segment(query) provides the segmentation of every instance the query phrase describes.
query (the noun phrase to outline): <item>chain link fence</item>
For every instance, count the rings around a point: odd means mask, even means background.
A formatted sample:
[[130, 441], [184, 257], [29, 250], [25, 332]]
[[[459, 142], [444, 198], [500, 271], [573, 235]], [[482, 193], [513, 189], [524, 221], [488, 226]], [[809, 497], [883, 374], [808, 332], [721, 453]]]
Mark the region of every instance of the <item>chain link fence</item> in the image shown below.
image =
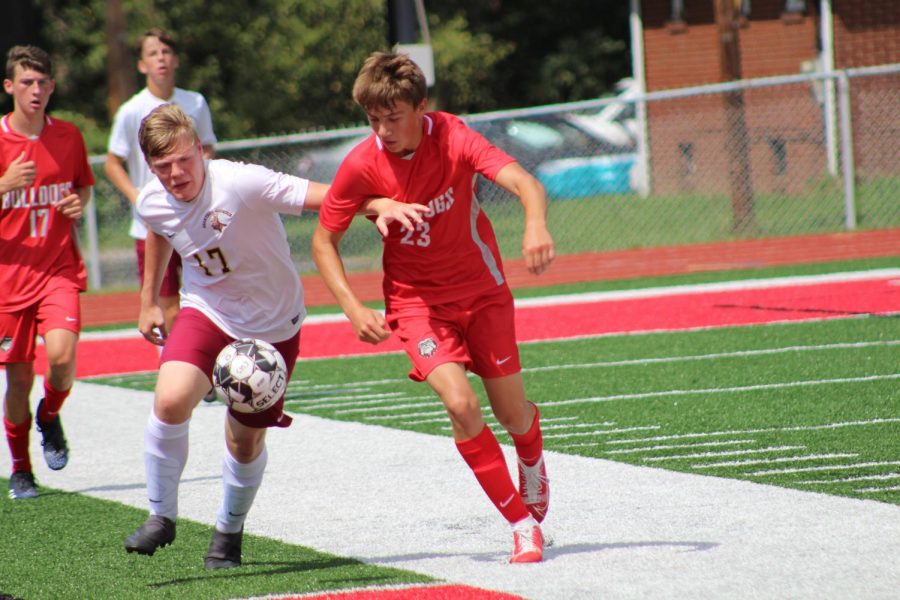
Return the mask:
[[[900, 64], [824, 73], [770, 78], [644, 94], [628, 85], [614, 98], [467, 116], [468, 124], [513, 156], [544, 183], [550, 202], [550, 226], [560, 254], [869, 229], [900, 228], [900, 68]], [[133, 242], [128, 236], [129, 206], [102, 173], [103, 156], [91, 158], [97, 178], [94, 200], [83, 223], [82, 237], [92, 288], [137, 288]], [[346, 152], [370, 131], [367, 127], [218, 143], [217, 157], [253, 163], [320, 181], [329, 182]], [[483, 179], [477, 194], [495, 227], [504, 258], [519, 257], [523, 225], [522, 210], [516, 198]], [[381, 244], [374, 226], [360, 218], [345, 235], [341, 246], [349, 270], [379, 267]], [[314, 272], [308, 245], [317, 218], [314, 213], [284, 220], [299, 272]]]

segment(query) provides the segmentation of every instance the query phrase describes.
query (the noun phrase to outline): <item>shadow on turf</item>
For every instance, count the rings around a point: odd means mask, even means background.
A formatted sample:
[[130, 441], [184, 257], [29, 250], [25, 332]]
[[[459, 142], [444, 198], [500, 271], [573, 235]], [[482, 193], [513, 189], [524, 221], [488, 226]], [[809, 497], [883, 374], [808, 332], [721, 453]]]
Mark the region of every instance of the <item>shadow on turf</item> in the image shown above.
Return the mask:
[[[573, 554], [590, 554], [615, 550], [626, 550], [640, 548], [675, 548], [690, 552], [707, 551], [719, 546], [716, 542], [674, 541], [641, 541], [639, 542], [629, 542], [561, 545], [555, 544], [545, 548], [544, 555], [545, 561], [561, 556]], [[377, 564], [386, 564], [420, 560], [428, 560], [446, 558], [453, 556], [469, 556], [473, 560], [481, 562], [505, 562], [509, 556], [495, 553], [482, 553], [478, 554], [464, 553], [451, 554], [447, 553], [434, 554], [418, 553], [378, 558], [371, 561]]]
[[[67, 493], [80, 494], [95, 492], [120, 491], [128, 490], [146, 489], [146, 482], [112, 485], [104, 486], [98, 486], [80, 489]], [[186, 483], [206, 481], [221, 481], [221, 475], [209, 476], [181, 479], [182, 484]]]
[[204, 576], [182, 578], [161, 582], [148, 584], [149, 588], [158, 589], [201, 581], [209, 581], [215, 578], [226, 578], [232, 580], [238, 578], [265, 577], [295, 573], [355, 566], [360, 566], [360, 562], [356, 560], [347, 558], [334, 558], [325, 560], [315, 560], [291, 562], [246, 561], [238, 568], [206, 571]]

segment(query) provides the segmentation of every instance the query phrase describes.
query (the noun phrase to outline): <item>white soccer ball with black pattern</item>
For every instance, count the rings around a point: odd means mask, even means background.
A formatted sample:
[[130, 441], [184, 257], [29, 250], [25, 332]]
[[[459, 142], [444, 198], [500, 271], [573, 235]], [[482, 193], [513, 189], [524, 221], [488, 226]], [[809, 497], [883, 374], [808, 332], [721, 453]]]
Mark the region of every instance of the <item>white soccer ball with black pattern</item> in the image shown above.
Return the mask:
[[277, 402], [284, 393], [287, 383], [287, 370], [284, 358], [276, 348], [267, 342], [256, 339], [245, 338], [236, 340], [224, 347], [216, 359], [213, 371], [213, 384], [219, 398], [234, 410], [244, 413], [255, 413], [265, 410]]

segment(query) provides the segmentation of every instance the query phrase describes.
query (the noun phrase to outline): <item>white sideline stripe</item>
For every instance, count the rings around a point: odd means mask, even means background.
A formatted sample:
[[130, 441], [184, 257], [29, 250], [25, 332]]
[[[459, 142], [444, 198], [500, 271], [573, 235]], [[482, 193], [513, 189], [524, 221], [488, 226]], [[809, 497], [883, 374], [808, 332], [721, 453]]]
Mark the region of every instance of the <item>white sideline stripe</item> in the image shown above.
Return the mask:
[[629, 454], [672, 449], [679, 449], [705, 447], [716, 447], [747, 444], [755, 444], [756, 440], [732, 440], [713, 442], [702, 442], [686, 444], [667, 444], [625, 449], [607, 450], [604, 454]]
[[679, 460], [693, 458], [706, 458], [726, 456], [733, 456], [754, 454], [780, 452], [805, 449], [806, 446], [790, 445], [788, 446], [775, 446], [762, 448], [714, 452], [704, 452], [685, 454], [681, 454], [642, 458], [643, 461], [648, 462]]
[[845, 427], [875, 425], [889, 423], [900, 422], [900, 417], [896, 418], [884, 418], [843, 422], [838, 422], [816, 425], [747, 429], [742, 429], [667, 435], [647, 438], [637, 438], [618, 440], [612, 440], [606, 443], [613, 444], [639, 443], [701, 437], [756, 433], [791, 431], [806, 431], [841, 428]]
[[747, 474], [753, 476], [762, 476], [805, 472], [844, 470], [855, 469], [867, 467], [875, 467], [900, 465], [900, 461], [874, 461], [869, 462], [846, 464], [829, 465], [809, 467], [803, 467], [755, 471]]
[[624, 394], [555, 401], [543, 401], [540, 406], [557, 406], [588, 403], [608, 402], [622, 400], [632, 400], [659, 397], [709, 394], [718, 393], [732, 393], [761, 390], [845, 383], [854, 383], [896, 379], [900, 378], [900, 373], [891, 374], [855, 377], [824, 379], [776, 383], [770, 384], [757, 384], [745, 386], [738, 386], [719, 388], [703, 388], [683, 390], [671, 390], [632, 394]]
[[[643, 599], [648, 598], [744, 598], [750, 589], [756, 597], [813, 600], [824, 598], [878, 599], [895, 597], [900, 581], [895, 558], [900, 555], [900, 506], [727, 479], [631, 465], [554, 452], [545, 455], [553, 487], [553, 502], [544, 530], [556, 540], [541, 564], [516, 567], [505, 563], [511, 548], [511, 533], [460, 460], [450, 438], [296, 414], [292, 428], [268, 431], [269, 460], [264, 479], [245, 531], [378, 565], [415, 571], [442, 580], [544, 600], [583, 598]], [[37, 479], [42, 485], [147, 509], [142, 451], [143, 433], [153, 394], [77, 381], [62, 413], [71, 450], [71, 461], [64, 471], [49, 471], [41, 460], [40, 435], [31, 435], [31, 450]], [[213, 526], [221, 493], [224, 406], [200, 403], [191, 419], [190, 452], [179, 499], [181, 517]], [[103, 414], [116, 416], [116, 428], [96, 426]], [[133, 530], [131, 525], [108, 542], [121, 549], [121, 540]], [[0, 451], [0, 472], [9, 473], [9, 454]], [[512, 473], [515, 466], [513, 450], [503, 447]], [[249, 554], [247, 561], [265, 561], [265, 556]], [[202, 569], [202, 552], [191, 559]]]
[[607, 429], [603, 430], [597, 430], [585, 432], [558, 433], [542, 435], [543, 439], [561, 439], [573, 437], [592, 436], [597, 436], [606, 435], [614, 433], [619, 433], [646, 430], [657, 430], [661, 427], [657, 425], [653, 425], [651, 426], [639, 426], [624, 428]]
[[[516, 308], [537, 307], [552, 305], [574, 304], [658, 297], [676, 295], [759, 289], [766, 289], [791, 286], [871, 280], [896, 277], [900, 277], [900, 269], [885, 268], [862, 271], [843, 272], [803, 276], [792, 276], [698, 284], [653, 287], [640, 289], [566, 294], [514, 300]], [[139, 331], [133, 328], [115, 330], [84, 332], [79, 337], [83, 340], [125, 339], [142, 337]], [[343, 313], [308, 315], [304, 321], [303, 325], [329, 324], [349, 321]]]

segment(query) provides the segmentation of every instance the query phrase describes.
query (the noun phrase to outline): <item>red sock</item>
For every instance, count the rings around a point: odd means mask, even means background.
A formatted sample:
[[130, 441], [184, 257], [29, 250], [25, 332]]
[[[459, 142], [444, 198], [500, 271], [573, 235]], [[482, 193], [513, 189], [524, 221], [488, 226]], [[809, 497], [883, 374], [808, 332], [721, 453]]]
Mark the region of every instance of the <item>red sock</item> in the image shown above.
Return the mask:
[[528, 466], [532, 466], [537, 463], [541, 456], [543, 448], [541, 431], [539, 421], [540, 414], [537, 406], [531, 403], [535, 408], [535, 415], [531, 426], [528, 431], [521, 435], [509, 433], [514, 443], [518, 457]]
[[479, 483], [493, 504], [511, 524], [529, 517], [529, 513], [512, 481], [500, 446], [491, 430], [486, 425], [479, 435], [470, 439], [456, 442], [458, 451], [473, 471]]
[[32, 466], [30, 462], [29, 447], [29, 436], [31, 425], [31, 417], [29, 413], [28, 418], [22, 423], [18, 424], [14, 424], [4, 418], [4, 423], [8, 445], [9, 446], [12, 459], [12, 473], [21, 471], [32, 472]]
[[59, 391], [53, 389], [45, 378], [43, 386], [44, 390], [44, 397], [37, 415], [39, 420], [46, 423], [53, 420], [58, 414], [66, 398], [67, 398], [71, 390]]

